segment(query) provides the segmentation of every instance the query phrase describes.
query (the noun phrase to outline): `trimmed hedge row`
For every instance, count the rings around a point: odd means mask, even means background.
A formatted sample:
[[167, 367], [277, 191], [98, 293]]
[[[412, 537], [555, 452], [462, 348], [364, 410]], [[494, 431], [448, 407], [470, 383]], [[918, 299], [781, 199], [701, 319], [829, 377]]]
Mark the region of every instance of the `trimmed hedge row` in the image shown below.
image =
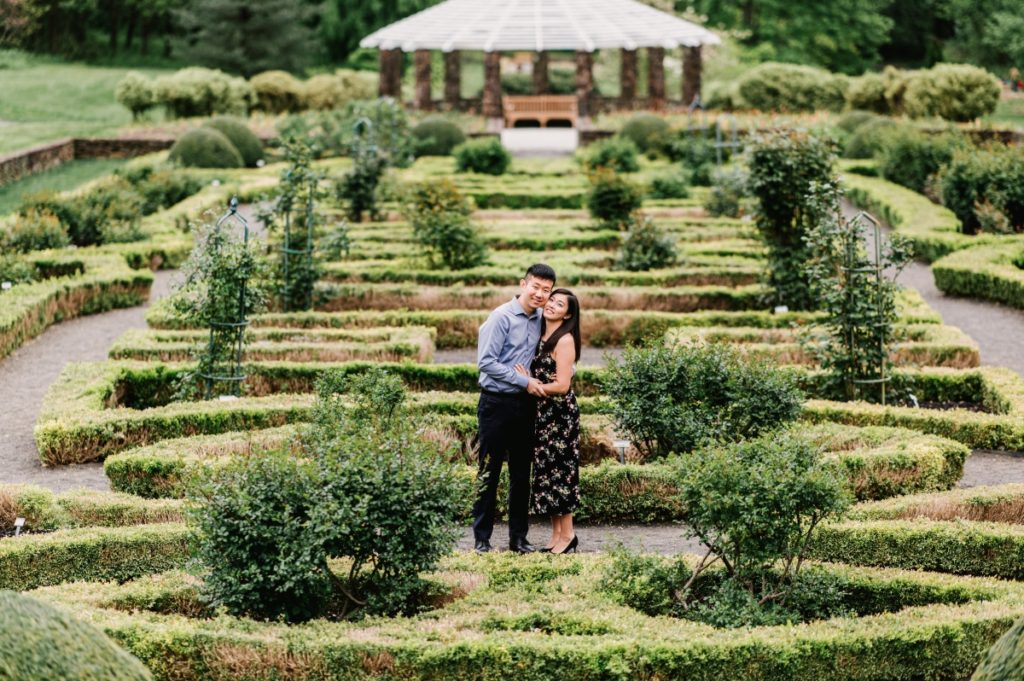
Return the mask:
[[92, 526], [115, 527], [182, 521], [182, 511], [180, 501], [146, 501], [135, 495], [89, 491], [78, 491], [56, 494], [47, 489], [31, 485], [9, 484], [0, 484], [0, 533], [12, 529], [15, 518], [20, 517], [25, 518], [24, 531], [44, 531]]
[[[857, 499], [875, 499], [919, 491], [948, 489], [960, 479], [969, 450], [956, 442], [900, 429], [880, 428], [854, 428], [829, 424], [802, 429], [800, 434], [830, 452], [842, 463]], [[172, 498], [184, 495], [184, 480], [197, 467], [209, 465], [226, 457], [254, 453], [286, 444], [296, 435], [295, 427], [286, 427], [251, 433], [235, 433], [171, 440], [109, 456], [103, 467], [114, 489], [148, 498]], [[601, 465], [581, 467], [581, 507], [574, 517], [582, 521], [606, 523], [623, 522], [671, 522], [681, 516], [670, 468], [662, 464], [622, 465], [605, 461]], [[612, 455], [603, 419], [584, 417], [585, 440], [592, 451], [603, 447], [605, 456]], [[475, 436], [476, 418], [467, 415], [459, 433], [468, 439]]]
[[[727, 312], [710, 310], [687, 313], [652, 312], [641, 310], [586, 310], [587, 322], [582, 329], [584, 344], [593, 347], [615, 347], [663, 336], [670, 328], [681, 327], [739, 326], [763, 328], [784, 328], [807, 325], [821, 316], [816, 313], [795, 312], [776, 314], [766, 311]], [[488, 310], [365, 310], [344, 312], [318, 312], [276, 313], [256, 315], [251, 320], [253, 327], [322, 328], [366, 328], [384, 326], [428, 326], [437, 330], [436, 345], [438, 349], [472, 348], [476, 346], [480, 326], [490, 314]], [[941, 317], [927, 305], [916, 291], [901, 291], [898, 298], [901, 320], [907, 324], [941, 324]], [[181, 329], [184, 325], [161, 299], [147, 309], [146, 319], [149, 326], [158, 329]]]
[[221, 616], [211, 620], [199, 600], [197, 581], [181, 572], [154, 576], [129, 584], [81, 584], [41, 589], [32, 595], [83, 614], [146, 664], [157, 678], [193, 679], [243, 677], [363, 679], [374, 676], [449, 681], [505, 677], [512, 669], [517, 680], [538, 681], [571, 678], [684, 678], [702, 681], [735, 677], [795, 681], [886, 679], [894, 680], [965, 678], [988, 648], [1024, 611], [1024, 586], [992, 580], [831, 565], [822, 566], [844, 585], [862, 616], [812, 622], [807, 625], [725, 629], [664, 617], [653, 618], [613, 602], [599, 586], [611, 558], [600, 555], [522, 557], [505, 554], [448, 557], [435, 577], [455, 593], [452, 603], [418, 616], [296, 626]]
[[[960, 368], [970, 368], [980, 366], [980, 355], [977, 343], [958, 328], [933, 324], [897, 326], [894, 334], [902, 340], [892, 347], [891, 358], [898, 366], [926, 366]], [[730, 343], [750, 354], [770, 358], [781, 364], [815, 365], [818, 359], [800, 341], [800, 331], [795, 329], [768, 329], [753, 327], [684, 327], [669, 330], [666, 342], [675, 343], [699, 340]]]
[[0, 588], [20, 591], [74, 581], [126, 581], [145, 575], [183, 567], [189, 558], [188, 533], [184, 525], [169, 523], [130, 527], [67, 529], [39, 535], [31, 534], [0, 539]]
[[[245, 351], [244, 361], [337, 362], [358, 360], [381, 361], [412, 361], [428, 363], [433, 359], [435, 330], [427, 327], [405, 327], [392, 329], [338, 330], [258, 329], [247, 332], [249, 339]], [[134, 329], [126, 332], [113, 344], [107, 354], [112, 359], [175, 361], [188, 361], [198, 346], [207, 342], [209, 333], [197, 330], [158, 331]]]
[[[341, 284], [320, 282], [316, 288], [316, 308], [321, 311], [388, 310], [401, 309], [422, 310], [492, 309], [510, 300], [509, 288], [459, 286], [450, 288], [415, 285], [366, 284]], [[720, 286], [684, 286], [658, 289], [641, 287], [578, 287], [574, 290], [583, 310], [639, 310], [670, 312], [692, 312], [700, 310], [751, 310], [761, 308], [765, 290], [759, 284], [733, 288]]]
[[150, 272], [132, 269], [123, 257], [115, 255], [53, 257], [49, 265], [80, 266], [81, 273], [47, 279], [41, 281], [17, 285], [6, 291], [0, 292], [0, 358], [6, 357], [28, 340], [38, 335], [50, 326], [64, 320], [117, 308], [140, 305], [148, 299], [153, 276]]
[[947, 295], [962, 296], [995, 301], [1019, 308], [1024, 308], [1024, 270], [1015, 263], [1024, 261], [1024, 239], [1006, 239], [1001, 243], [976, 246], [949, 254], [933, 263], [932, 270], [936, 286]]
[[991, 242], [997, 238], [990, 235], [966, 235], [961, 232], [960, 222], [950, 210], [931, 202], [928, 198], [902, 186], [881, 179], [849, 173], [843, 176], [842, 180], [848, 199], [859, 207], [869, 211], [913, 242], [916, 258], [930, 263], [952, 252], [975, 245]]
[[[318, 373], [330, 367], [356, 373], [383, 363], [354, 362], [332, 365], [269, 363], [253, 365], [249, 387], [256, 396], [225, 402], [178, 402], [160, 406], [170, 393], [174, 380], [188, 365], [153, 365], [128, 362], [70, 363], [45, 397], [35, 436], [41, 459], [48, 465], [99, 460], [110, 454], [169, 438], [271, 427], [307, 420], [312, 399], [310, 395], [269, 394], [300, 390], [309, 391]], [[803, 418], [812, 422], [830, 421], [855, 425], [894, 425], [945, 437], [973, 447], [1009, 450], [1024, 449], [1024, 381], [1010, 370], [985, 367], [969, 370], [930, 369], [902, 372], [914, 382], [914, 389], [921, 401], [976, 401], [994, 413], [978, 413], [959, 409], [939, 410], [811, 400], [804, 407]], [[447, 392], [416, 395], [422, 408], [438, 414], [473, 414], [475, 395], [458, 390], [476, 391], [476, 367], [471, 365], [382, 364], [416, 390], [443, 390]], [[603, 372], [597, 369], [581, 369], [577, 377], [583, 413], [595, 413], [605, 409], [600, 398], [585, 397], [595, 390]], [[812, 395], [820, 374], [793, 368]]]

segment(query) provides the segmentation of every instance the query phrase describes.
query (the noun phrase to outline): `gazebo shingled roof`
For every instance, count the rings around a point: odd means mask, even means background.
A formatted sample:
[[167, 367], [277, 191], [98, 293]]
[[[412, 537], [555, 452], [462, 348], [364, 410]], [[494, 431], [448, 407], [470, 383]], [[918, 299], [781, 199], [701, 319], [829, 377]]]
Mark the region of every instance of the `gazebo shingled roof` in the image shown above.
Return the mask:
[[524, 50], [535, 51], [567, 50], [591, 52], [597, 49], [616, 48], [624, 49], [693, 47], [720, 43], [718, 36], [702, 27], [633, 0], [448, 0], [374, 32], [360, 42], [361, 47], [410, 52], [418, 50], [481, 50], [487, 52]]

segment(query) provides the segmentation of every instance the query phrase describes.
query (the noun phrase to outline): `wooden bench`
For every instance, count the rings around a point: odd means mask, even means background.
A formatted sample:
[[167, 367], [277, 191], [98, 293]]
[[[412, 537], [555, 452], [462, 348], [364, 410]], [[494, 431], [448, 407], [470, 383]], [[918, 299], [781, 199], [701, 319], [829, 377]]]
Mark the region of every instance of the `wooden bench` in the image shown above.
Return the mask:
[[502, 98], [505, 126], [512, 129], [518, 121], [537, 121], [541, 127], [548, 127], [551, 121], [567, 121], [572, 128], [577, 127], [578, 119], [578, 98], [573, 95], [537, 95], [533, 96], [506, 96]]

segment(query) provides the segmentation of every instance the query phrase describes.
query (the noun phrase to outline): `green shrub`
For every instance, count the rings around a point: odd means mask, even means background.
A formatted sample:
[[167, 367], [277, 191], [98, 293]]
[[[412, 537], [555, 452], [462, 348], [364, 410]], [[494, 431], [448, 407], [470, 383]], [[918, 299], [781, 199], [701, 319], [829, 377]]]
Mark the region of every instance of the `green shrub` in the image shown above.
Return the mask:
[[237, 118], [220, 116], [204, 123], [204, 127], [218, 131], [226, 137], [238, 152], [245, 167], [255, 168], [258, 161], [263, 159], [263, 146], [258, 137], [253, 133], [245, 122]]
[[869, 111], [859, 110], [853, 110], [845, 113], [840, 116], [836, 123], [837, 128], [848, 134], [853, 133], [865, 124], [878, 119], [878, 115]]
[[270, 114], [291, 113], [301, 110], [304, 105], [304, 94], [303, 83], [296, 78], [289, 72], [280, 70], [270, 70], [255, 75], [249, 80], [257, 99], [257, 108]]
[[675, 239], [657, 226], [650, 218], [645, 217], [634, 222], [624, 239], [615, 264], [616, 269], [631, 271], [644, 271], [669, 267], [675, 263], [678, 257], [675, 245]]
[[466, 138], [461, 128], [445, 118], [438, 116], [431, 116], [426, 118], [413, 128], [411, 132], [414, 139], [415, 152], [417, 156], [447, 156], [452, 154], [453, 149], [465, 142]]
[[211, 168], [236, 168], [244, 166], [244, 161], [240, 153], [226, 136], [219, 131], [211, 128], [199, 128], [188, 131], [178, 138], [170, 150], [168, 158], [172, 163], [188, 167]]
[[738, 92], [744, 103], [750, 108], [766, 111], [788, 111], [792, 112], [821, 110], [840, 111], [845, 104], [845, 93], [848, 82], [847, 78], [818, 68], [801, 65], [765, 62], [747, 71], [738, 81]]
[[206, 184], [198, 177], [188, 173], [170, 169], [154, 170], [148, 166], [148, 171], [143, 178], [131, 182], [142, 198], [142, 211], [146, 216], [162, 209], [168, 208], [199, 192]]
[[619, 134], [623, 137], [632, 141], [641, 153], [660, 150], [669, 134], [669, 126], [663, 117], [649, 113], [639, 113], [631, 117], [623, 126]]
[[919, 193], [924, 193], [930, 179], [951, 161], [955, 151], [969, 146], [963, 136], [953, 132], [935, 135], [922, 132], [909, 128], [898, 128], [888, 137], [880, 151], [879, 168], [881, 175], [886, 179], [911, 189]]
[[[846, 106], [854, 113], [862, 112], [863, 113], [886, 114], [890, 112], [889, 102], [886, 97], [886, 84], [885, 77], [880, 73], [866, 73], [861, 76], [851, 78], [846, 93]], [[846, 132], [852, 132], [851, 128]]]
[[453, 149], [457, 172], [473, 172], [498, 176], [506, 172], [511, 163], [511, 156], [497, 137], [488, 137], [483, 139], [469, 141], [461, 144]]
[[152, 79], [132, 70], [118, 83], [115, 90], [116, 101], [130, 110], [134, 119], [138, 119], [157, 104], [157, 93]]
[[631, 140], [621, 137], [614, 137], [595, 142], [588, 146], [581, 155], [583, 166], [593, 171], [599, 168], [606, 168], [621, 173], [639, 171], [638, 151], [637, 147]]
[[909, 80], [904, 96], [904, 107], [907, 114], [913, 117], [939, 117], [948, 120], [963, 122], [971, 121], [994, 112], [998, 103], [1002, 88], [1000, 82], [995, 76], [981, 68], [966, 64], [939, 64]]
[[189, 525], [196, 533], [197, 558], [210, 569], [204, 580], [205, 595], [212, 603], [226, 607], [231, 613], [263, 619], [283, 618], [289, 621], [302, 621], [321, 615], [328, 609], [332, 586], [326, 551], [326, 529], [315, 524], [317, 479], [313, 467], [290, 454], [286, 449], [234, 460], [221, 467], [208, 469], [208, 474], [190, 489]]
[[6, 678], [16, 681], [35, 679], [80, 679], [84, 681], [152, 681], [152, 674], [140, 661], [118, 646], [99, 629], [38, 600], [9, 591], [0, 591], [0, 670]]
[[879, 117], [865, 122], [855, 129], [852, 135], [846, 140], [843, 150], [843, 156], [847, 158], [860, 159], [871, 158], [877, 155], [887, 143], [889, 138], [900, 129], [901, 125], [892, 119]]
[[157, 94], [157, 101], [165, 107], [172, 117], [186, 117], [209, 116], [216, 114], [245, 115], [256, 102], [255, 92], [245, 79], [230, 76], [220, 71], [199, 67], [189, 67], [168, 75], [158, 77], [154, 84]]
[[487, 247], [478, 230], [471, 222], [469, 217], [472, 212], [472, 207], [452, 181], [445, 179], [418, 184], [412, 189], [404, 213], [411, 224], [415, 238], [426, 254], [432, 267], [443, 266], [453, 270], [466, 269], [484, 264], [487, 259]]
[[683, 345], [627, 349], [619, 360], [610, 361], [604, 381], [605, 390], [612, 401], [611, 417], [618, 431], [625, 433], [645, 457], [654, 458], [689, 451], [706, 443], [752, 437], [796, 419], [800, 412], [802, 396], [792, 375], [761, 361], [744, 358], [730, 346], [713, 344], [707, 346]]
[[651, 181], [648, 196], [657, 199], [677, 199], [688, 198], [690, 194], [689, 186], [691, 178], [690, 174], [682, 169], [676, 169], [670, 172], [656, 176]]
[[749, 188], [757, 202], [756, 223], [758, 230], [768, 249], [767, 283], [772, 289], [775, 304], [788, 306], [792, 310], [814, 309], [818, 302], [812, 290], [807, 268], [812, 256], [806, 239], [820, 221], [832, 219], [832, 203], [837, 203], [833, 148], [830, 142], [805, 133], [795, 132], [777, 132], [759, 139], [749, 152]]
[[643, 195], [639, 186], [629, 181], [608, 167], [600, 167], [590, 176], [591, 188], [587, 198], [587, 206], [591, 216], [603, 224], [621, 230], [633, 223], [633, 215], [642, 205]]
[[971, 677], [970, 681], [1010, 681], [1024, 676], [1024, 645], [1021, 640], [1024, 635], [1024, 619], [1020, 619], [989, 649]]
[[0, 253], [0, 283], [17, 284], [31, 282], [36, 278], [36, 273], [35, 268], [25, 261], [15, 253]]
[[951, 210], [961, 221], [964, 233], [973, 234], [981, 230], [985, 210], [997, 209], [1004, 217], [1012, 231], [1018, 232], [1024, 230], [1024, 151], [1017, 147], [992, 146], [986, 149], [968, 148], [955, 152], [951, 161], [942, 175], [941, 186], [943, 204]]
[[747, 176], [742, 170], [734, 168], [721, 168], [714, 171], [711, 190], [704, 204], [704, 208], [708, 214], [714, 217], [724, 217], [739, 218], [743, 213], [742, 203], [747, 192]]
[[338, 68], [333, 74], [320, 74], [309, 79], [304, 85], [304, 100], [306, 108], [316, 110], [333, 110], [344, 109], [349, 105], [362, 100], [371, 100], [377, 95], [377, 87], [367, 73]]
[[[711, 175], [717, 161], [716, 149], [711, 141], [701, 133], [682, 133], [668, 144], [666, 152], [671, 160], [681, 163], [683, 168], [689, 172], [692, 184], [698, 186], [709, 186], [711, 182]], [[720, 149], [720, 154], [723, 162], [728, 160], [730, 156], [729, 149]]]
[[0, 250], [11, 250], [23, 253], [38, 250], [61, 248], [67, 246], [70, 242], [67, 232], [56, 215], [45, 209], [30, 208], [23, 213], [18, 215], [8, 229], [0, 235]]

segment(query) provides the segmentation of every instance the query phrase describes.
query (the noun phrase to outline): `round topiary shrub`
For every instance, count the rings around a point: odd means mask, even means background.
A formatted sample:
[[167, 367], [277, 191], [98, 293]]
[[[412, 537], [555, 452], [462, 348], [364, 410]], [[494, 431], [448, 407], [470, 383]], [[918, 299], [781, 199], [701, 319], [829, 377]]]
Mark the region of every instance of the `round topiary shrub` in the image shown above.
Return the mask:
[[853, 110], [881, 114], [889, 113], [889, 103], [886, 97], [887, 84], [885, 75], [878, 73], [866, 73], [861, 76], [851, 78], [846, 94], [846, 104], [848, 108]]
[[1024, 618], [1014, 624], [988, 651], [972, 676], [970, 681], [1009, 681], [1024, 678]]
[[426, 118], [411, 130], [414, 140], [415, 152], [417, 156], [450, 156], [454, 148], [465, 142], [466, 138], [462, 130], [452, 122], [440, 116], [431, 116]]
[[859, 126], [845, 143], [842, 154], [846, 158], [858, 159], [871, 158], [882, 150], [891, 136], [899, 129], [900, 124], [889, 118], [878, 117]]
[[117, 85], [115, 91], [115, 97], [118, 102], [130, 110], [134, 119], [138, 119], [150, 109], [156, 105], [157, 101], [156, 90], [151, 79], [135, 71], [130, 71]]
[[272, 70], [257, 74], [250, 79], [250, 83], [254, 90], [257, 98], [257, 105], [260, 110], [274, 114], [296, 112], [303, 108], [304, 87], [302, 82], [286, 71], [278, 70]]
[[263, 160], [263, 147], [259, 139], [242, 120], [231, 117], [221, 116], [208, 121], [204, 126], [218, 131], [226, 137], [240, 154], [245, 167], [256, 167], [258, 161]]
[[582, 156], [582, 163], [588, 169], [609, 168], [617, 172], [639, 172], [638, 151], [637, 146], [629, 139], [619, 137], [599, 141], [592, 144], [586, 149]]
[[1001, 91], [1000, 82], [995, 76], [981, 68], [965, 64], [939, 64], [909, 80], [904, 95], [905, 112], [912, 117], [924, 117], [935, 116], [948, 120], [962, 122], [972, 121], [994, 111], [998, 103]]
[[210, 116], [216, 114], [230, 114], [245, 115], [256, 102], [256, 94], [249, 82], [242, 78], [230, 76], [222, 71], [198, 67], [189, 67], [168, 75], [157, 78], [154, 84], [156, 92], [157, 104], [162, 104], [172, 117]]
[[372, 99], [376, 94], [376, 87], [365, 74], [345, 69], [339, 69], [333, 74], [320, 74], [308, 80], [305, 84], [305, 104], [308, 109], [323, 110], [341, 109], [350, 103], [357, 100]]
[[0, 678], [15, 680], [74, 679], [97, 681], [152, 681], [152, 673], [137, 659], [119, 647], [97, 628], [69, 616], [53, 607], [38, 600], [9, 591], [0, 591]]
[[497, 137], [490, 137], [482, 139], [471, 140], [460, 145], [454, 149], [457, 172], [474, 172], [493, 175], [501, 175], [505, 173], [511, 163], [511, 156]]
[[642, 206], [643, 194], [641, 188], [608, 168], [600, 167], [591, 178], [592, 187], [587, 197], [587, 206], [591, 216], [604, 225], [623, 230], [633, 224], [633, 213]]
[[634, 143], [640, 152], [645, 153], [652, 150], [658, 150], [664, 143], [669, 133], [669, 125], [662, 117], [648, 113], [641, 113], [634, 116], [627, 121], [620, 132], [621, 136], [630, 140]]
[[738, 93], [748, 107], [765, 111], [788, 111], [793, 112], [822, 110], [839, 111], [844, 107], [849, 81], [846, 77], [830, 73], [822, 69], [801, 65], [765, 62], [752, 69], [742, 76], [738, 82]]
[[168, 159], [173, 163], [184, 166], [207, 168], [238, 168], [244, 165], [243, 158], [237, 149], [225, 135], [216, 129], [205, 127], [188, 131], [179, 138], [171, 148]]

